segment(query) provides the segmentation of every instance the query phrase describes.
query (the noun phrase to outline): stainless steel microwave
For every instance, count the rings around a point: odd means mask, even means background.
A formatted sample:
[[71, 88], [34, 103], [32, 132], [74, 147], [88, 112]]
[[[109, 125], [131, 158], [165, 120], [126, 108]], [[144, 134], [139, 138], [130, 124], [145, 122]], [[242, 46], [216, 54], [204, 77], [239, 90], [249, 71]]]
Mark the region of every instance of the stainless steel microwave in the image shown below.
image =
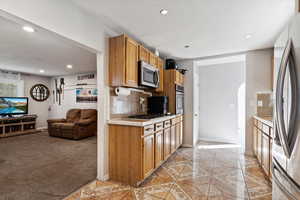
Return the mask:
[[159, 82], [159, 70], [155, 67], [143, 61], [139, 61], [139, 82], [141, 86], [145, 86], [154, 88], [158, 88], [160, 83]]

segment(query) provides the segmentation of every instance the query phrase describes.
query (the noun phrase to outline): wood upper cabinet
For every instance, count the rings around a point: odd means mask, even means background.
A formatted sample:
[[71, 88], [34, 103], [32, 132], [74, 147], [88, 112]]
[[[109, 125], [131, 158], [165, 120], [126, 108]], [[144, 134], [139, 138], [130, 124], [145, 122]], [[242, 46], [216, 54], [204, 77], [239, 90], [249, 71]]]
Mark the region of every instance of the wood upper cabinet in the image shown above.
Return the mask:
[[150, 52], [149, 60], [149, 64], [153, 66], [157, 67], [158, 58], [155, 54], [151, 53]]
[[171, 152], [171, 128], [166, 128], [164, 131], [164, 159], [168, 158], [170, 156]]
[[150, 56], [150, 52], [145, 48], [141, 45], [139, 45], [139, 60], [142, 60], [148, 63], [149, 63]]
[[152, 134], [145, 136], [143, 139], [143, 176], [144, 178], [150, 175], [154, 169], [155, 167], [155, 141], [154, 134]]
[[126, 79], [126, 83], [125, 81], [126, 86], [138, 87], [138, 45], [136, 42], [129, 38], [126, 38], [126, 71], [125, 69], [126, 75], [125, 74]]
[[110, 86], [118, 86], [137, 87], [138, 85], [138, 44], [133, 40], [125, 35], [121, 35], [121, 36], [110, 38], [109, 43], [109, 82]]
[[178, 71], [175, 71], [175, 83], [179, 85], [183, 85], [184, 83], [184, 75]]
[[164, 137], [163, 131], [160, 131], [155, 133], [155, 167], [157, 167], [161, 165], [164, 160], [164, 150], [163, 152], [164, 141], [163, 137]]
[[159, 70], [159, 87], [154, 91], [159, 92], [163, 92], [164, 80], [164, 63], [162, 59], [158, 58], [157, 63], [157, 67]]

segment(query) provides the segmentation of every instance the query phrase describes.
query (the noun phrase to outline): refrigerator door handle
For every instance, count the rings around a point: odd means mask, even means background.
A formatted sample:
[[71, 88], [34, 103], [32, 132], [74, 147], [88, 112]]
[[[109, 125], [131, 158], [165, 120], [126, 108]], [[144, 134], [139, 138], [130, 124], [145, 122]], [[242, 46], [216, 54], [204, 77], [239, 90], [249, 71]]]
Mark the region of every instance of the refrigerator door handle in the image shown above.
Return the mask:
[[294, 200], [299, 200], [289, 191], [288, 191], [282, 182], [284, 182], [279, 180], [276, 174], [276, 170], [280, 175], [295, 191], [300, 194], [300, 186], [293, 180], [292, 179], [285, 171], [280, 165], [277, 160], [273, 157], [273, 161], [272, 168], [273, 179], [277, 185], [284, 194], [290, 198]]
[[[293, 53], [293, 47], [291, 38], [287, 44], [286, 48], [285, 48], [278, 75], [278, 78], [276, 86], [276, 96], [275, 109], [276, 115], [275, 113], [276, 118], [275, 120], [277, 132], [286, 157], [290, 158], [296, 137], [295, 130], [296, 119], [297, 113], [297, 105], [298, 105], [297, 101], [298, 95], [296, 71], [295, 70], [295, 61]], [[288, 130], [286, 130], [284, 119], [283, 97], [284, 85], [285, 76], [287, 69], [288, 65], [289, 65], [292, 97], [291, 102], [291, 106], [289, 120]]]

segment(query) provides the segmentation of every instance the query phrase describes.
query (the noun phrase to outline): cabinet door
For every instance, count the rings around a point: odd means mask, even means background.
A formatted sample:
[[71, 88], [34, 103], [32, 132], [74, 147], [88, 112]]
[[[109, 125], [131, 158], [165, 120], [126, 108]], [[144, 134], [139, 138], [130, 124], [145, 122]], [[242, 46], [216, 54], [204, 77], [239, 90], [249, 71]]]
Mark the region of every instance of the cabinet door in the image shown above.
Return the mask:
[[155, 167], [156, 167], [160, 166], [164, 159], [163, 160], [164, 155], [163, 148], [163, 131], [158, 131], [160, 132], [155, 133]]
[[157, 65], [158, 57], [152, 53], [150, 53], [149, 62], [150, 65], [157, 67]]
[[270, 143], [269, 154], [270, 163], [269, 176], [270, 180], [272, 180], [272, 171], [271, 167], [272, 163], [272, 151], [273, 139], [270, 139]]
[[178, 123], [175, 125], [176, 131], [176, 138], [175, 142], [176, 146], [175, 144], [176, 150], [180, 145], [180, 123]]
[[125, 80], [125, 84], [126, 86], [137, 87], [138, 85], [138, 45], [136, 42], [129, 38], [126, 38], [126, 57]]
[[180, 136], [179, 145], [181, 146], [183, 143], [183, 121], [181, 121], [180, 124]]
[[139, 45], [139, 60], [142, 60], [148, 63], [149, 63], [150, 52], [145, 48], [143, 46]]
[[269, 144], [270, 140], [269, 137], [267, 135], [263, 134], [262, 137], [262, 159], [261, 157], [262, 161], [262, 167], [267, 176], [269, 176], [270, 166], [270, 142]]
[[162, 61], [159, 57], [158, 59], [157, 66], [159, 70], [159, 79], [160, 83], [159, 81], [159, 86], [156, 90], [156, 92], [163, 92], [163, 84], [164, 78], [163, 80], [164, 76], [164, 72], [163, 59]]
[[164, 159], [168, 158], [168, 157], [171, 153], [171, 130], [170, 128], [166, 128], [164, 131], [164, 149], [163, 147], [164, 151]]
[[171, 153], [175, 152], [176, 148], [176, 126], [174, 125], [172, 126], [171, 127]]
[[155, 167], [155, 142], [154, 135], [152, 134], [144, 137], [143, 152], [143, 172], [144, 178], [148, 176], [153, 170]]
[[253, 126], [253, 148], [254, 154], [257, 158], [257, 141], [258, 137], [257, 132], [258, 131], [256, 126], [254, 124]]
[[260, 130], [258, 128], [257, 131], [257, 158], [260, 164], [262, 164], [261, 156], [262, 154], [262, 134]]

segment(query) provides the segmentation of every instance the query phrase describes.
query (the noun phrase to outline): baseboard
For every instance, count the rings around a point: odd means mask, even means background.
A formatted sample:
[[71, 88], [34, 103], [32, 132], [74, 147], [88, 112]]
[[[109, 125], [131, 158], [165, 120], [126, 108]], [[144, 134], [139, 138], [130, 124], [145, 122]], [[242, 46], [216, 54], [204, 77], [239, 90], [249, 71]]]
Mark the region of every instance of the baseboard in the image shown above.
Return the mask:
[[109, 180], [109, 174], [105, 174], [103, 178], [104, 179], [102, 179], [98, 177], [96, 178], [101, 181], [105, 181]]
[[187, 144], [182, 144], [181, 146], [185, 148], [193, 148], [193, 145]]

